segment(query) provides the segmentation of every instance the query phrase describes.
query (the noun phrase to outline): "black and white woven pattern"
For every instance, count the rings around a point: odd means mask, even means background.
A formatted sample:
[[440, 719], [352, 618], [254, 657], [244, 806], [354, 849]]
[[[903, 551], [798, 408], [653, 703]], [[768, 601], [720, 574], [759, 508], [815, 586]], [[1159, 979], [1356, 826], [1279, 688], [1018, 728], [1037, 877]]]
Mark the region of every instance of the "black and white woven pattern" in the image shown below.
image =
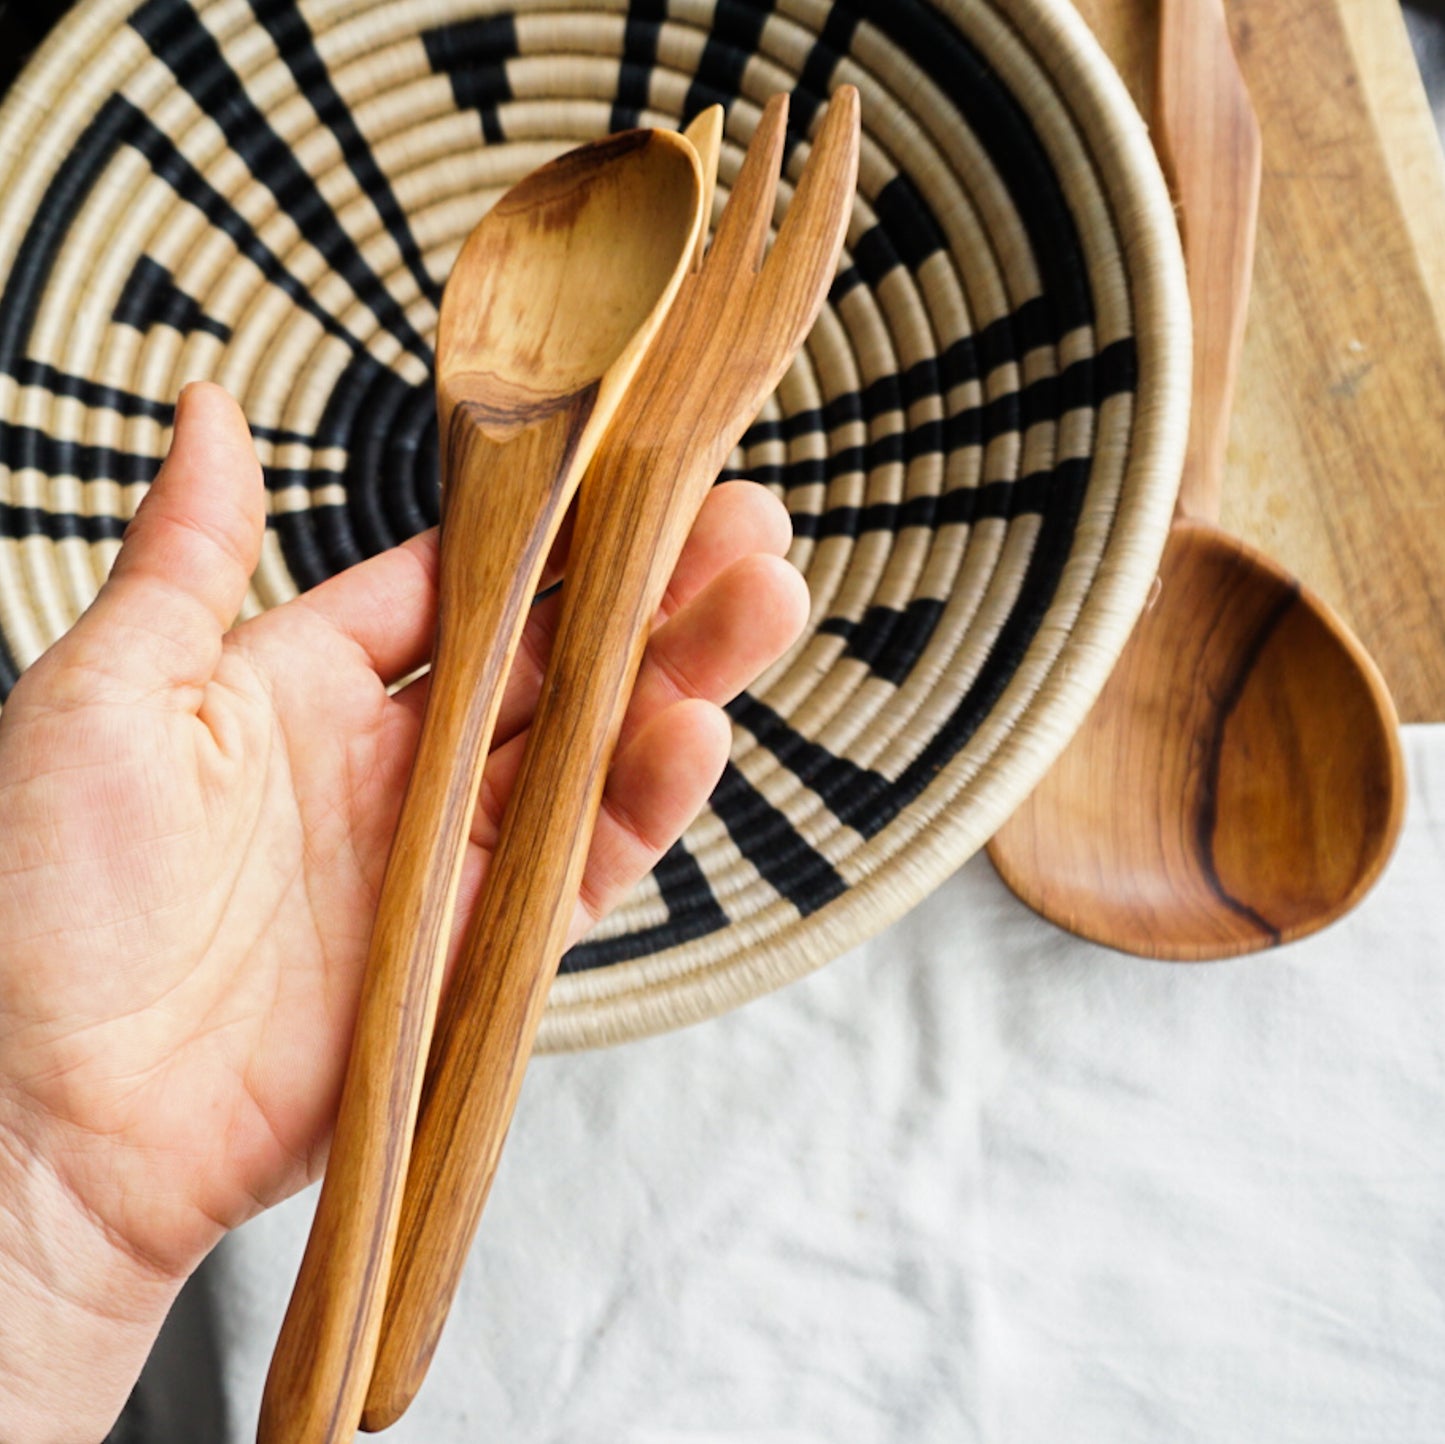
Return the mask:
[[979, 845], [1042, 771], [1097, 687], [1142, 596], [1167, 520], [1182, 422], [1177, 254], [1142, 129], [1076, 19], [1039, 0], [616, 0], [507, 4], [458, 0], [82, 0], [13, 88], [0, 122], [0, 683], [6, 688], [92, 597], [164, 449], [179, 384], [206, 375], [231, 388], [250, 417], [267, 474], [272, 519], [253, 602], [268, 607], [437, 521], [431, 341], [441, 289], [460, 243], [495, 196], [535, 165], [577, 142], [636, 124], [678, 127], [715, 100], [728, 107], [719, 206], [769, 94], [792, 93], [783, 207], [831, 87], [860, 87], [864, 133], [859, 190], [840, 273], [809, 345], [734, 457], [728, 473], [762, 479], [786, 498], [815, 606], [806, 640], [734, 707], [735, 755], [710, 809], [626, 908], [565, 959], [543, 1045], [597, 1042], [707, 1014], [815, 965], [894, 917]]

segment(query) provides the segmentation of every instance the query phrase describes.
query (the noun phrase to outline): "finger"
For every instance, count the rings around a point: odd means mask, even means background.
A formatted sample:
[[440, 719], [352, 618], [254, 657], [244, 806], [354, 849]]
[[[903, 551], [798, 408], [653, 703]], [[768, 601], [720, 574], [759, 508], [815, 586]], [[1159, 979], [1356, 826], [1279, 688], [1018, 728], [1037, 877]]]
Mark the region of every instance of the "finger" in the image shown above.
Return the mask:
[[[604, 790], [567, 943], [568, 947], [641, 881], [702, 809], [720, 777], [731, 747], [731, 725], [722, 709], [698, 699], [686, 699], [656, 715], [629, 745], [615, 753]], [[456, 952], [486, 880], [487, 863], [497, 844], [503, 810], [522, 761], [525, 737], [517, 737], [489, 758], [471, 834], [467, 863], [459, 889], [450, 966], [455, 966]]]
[[[435, 615], [436, 548], [433, 533], [400, 549], [420, 548], [416, 557], [383, 565], [384, 557], [373, 558], [322, 584], [288, 605], [310, 607], [364, 649], [381, 676], [390, 683], [405, 676], [425, 662]], [[791, 542], [791, 523], [785, 508], [767, 489], [746, 480], [720, 484], [708, 495], [675, 569], [660, 613], [669, 618], [687, 607], [725, 570], [755, 552], [781, 557]], [[494, 746], [509, 740], [530, 723], [562, 609], [563, 593], [555, 592], [533, 604], [507, 685], [494, 734]], [[777, 608], [787, 612], [789, 601], [775, 599], [768, 585], [752, 600], [763, 640], [778, 625]], [[407, 704], [419, 710], [426, 688], [414, 683], [407, 691]], [[425, 561], [427, 586], [423, 594], [417, 591], [416, 562]], [[700, 623], [685, 634], [694, 637], [706, 624]], [[727, 696], [703, 693], [715, 701]]]
[[[754, 554], [733, 564], [654, 633], [644, 657], [612, 763], [573, 928], [573, 940], [643, 877], [702, 807], [725, 763], [732, 729], [719, 706], [748, 685], [794, 642], [805, 624], [809, 608], [807, 586], [800, 574], [779, 556]], [[498, 841], [503, 813], [523, 760], [528, 733], [521, 731], [493, 749], [485, 767], [470, 836], [477, 854], [489, 855]], [[394, 703], [421, 716], [430, 680], [423, 677], [397, 695]], [[472, 867], [464, 880], [458, 916], [466, 915], [482, 882], [480, 867]]]
[[90, 647], [99, 669], [150, 688], [202, 685], [214, 672], [223, 634], [236, 618], [259, 557], [265, 522], [264, 483], [248, 426], [238, 404], [219, 386], [199, 382], [185, 387], [178, 400], [171, 449], [125, 533], [109, 578], [72, 634], [77, 648]]
[[275, 618], [292, 609], [311, 615], [362, 650], [370, 666], [389, 685], [425, 664], [430, 654], [436, 619], [439, 548], [435, 528], [340, 572], [268, 615]]
[[[730, 567], [757, 553], [775, 559], [786, 554], [792, 539], [791, 519], [782, 503], [766, 489], [751, 481], [735, 481], [716, 486], [705, 500], [677, 562], [654, 625], [687, 607]], [[561, 590], [538, 601], [532, 608], [502, 706], [494, 738], [500, 743], [529, 724], [565, 602], [565, 581]], [[764, 587], [751, 601], [754, 612], [769, 613], [775, 602], [767, 576], [754, 575]], [[733, 693], [696, 692], [714, 701], [726, 701]], [[771, 618], [764, 616], [761, 636], [773, 630]], [[758, 671], [777, 654], [770, 652]], [[667, 701], [677, 700], [680, 692], [669, 695]], [[746, 649], [757, 656], [759, 648]]]
[[[702, 810], [726, 766], [732, 737], [730, 723], [721, 709], [695, 699], [678, 703], [658, 716], [615, 758], [607, 781], [565, 946], [571, 947], [600, 919], [622, 902], [660, 860]], [[461, 882], [447, 972], [448, 983], [458, 962], [469, 919], [478, 904], [495, 838], [495, 824], [490, 841], [470, 847]], [[505, 771], [513, 775], [521, 757], [518, 748]]]
[[807, 583], [792, 565], [776, 555], [755, 554], [733, 563], [652, 634], [625, 717], [619, 745], [626, 746], [632, 734], [665, 708], [684, 698], [700, 698], [721, 706], [740, 693], [795, 642], [806, 624], [810, 604]]
[[[383, 681], [396, 682], [424, 664], [430, 655], [436, 619], [439, 534], [433, 529], [399, 546], [347, 569], [287, 604], [319, 618], [360, 648]], [[783, 555], [792, 540], [787, 510], [777, 498], [756, 483], [737, 481], [717, 486], [706, 500], [677, 565], [662, 607], [665, 616], [682, 606], [726, 566], [755, 550]], [[533, 605], [498, 720], [496, 736], [502, 740], [515, 734], [529, 720], [562, 606], [561, 592], [552, 592]], [[547, 565], [552, 576], [560, 563], [556, 558]], [[570, 534], [570, 521], [561, 535]]]
[[[691, 605], [725, 571], [759, 551], [771, 562], [786, 553], [792, 539], [792, 523], [781, 501], [753, 481], [731, 481], [711, 490], [700, 511], [672, 574], [658, 617], [669, 617]], [[532, 609], [501, 707], [496, 734], [497, 743], [511, 738], [531, 721], [566, 597], [565, 580], [561, 591], [543, 599]], [[752, 606], [767, 612], [775, 601], [772, 585], [766, 582]], [[727, 646], [738, 632], [728, 617], [716, 616], [711, 622], [727, 629]], [[739, 670], [767, 649], [744, 645]], [[731, 692], [702, 691], [695, 695], [723, 702]], [[769, 621], [759, 631], [766, 638], [776, 629]], [[665, 701], [676, 701], [683, 692], [672, 692]], [[770, 652], [758, 671], [776, 655]], [[754, 570], [754, 580], [764, 581], [759, 571]], [[776, 604], [788, 611], [788, 600]]]
[[[791, 646], [807, 621], [809, 600], [806, 582], [789, 563], [775, 556], [754, 554], [735, 563], [653, 633], [644, 655], [617, 744], [622, 748], [660, 712], [682, 700], [699, 699], [720, 706], [735, 697]], [[508, 735], [498, 729], [486, 767], [472, 841], [489, 848], [494, 842], [501, 812], [520, 761], [537, 689], [532, 681], [527, 714]], [[430, 688], [429, 676], [418, 679], [399, 692], [392, 702], [421, 720]], [[514, 709], [521, 708], [520, 698], [511, 696]]]
[[672, 575], [661, 606], [662, 616], [670, 616], [704, 589], [712, 579], [736, 561], [755, 552], [781, 557], [787, 554], [793, 539], [791, 518], [782, 500], [753, 481], [740, 480], [717, 484], [708, 495]]
[[614, 909], [656, 864], [701, 811], [723, 773], [731, 743], [731, 726], [725, 714], [713, 704], [692, 699], [677, 703], [652, 718], [613, 759], [585, 868], [569, 939], [574, 943], [598, 920]]

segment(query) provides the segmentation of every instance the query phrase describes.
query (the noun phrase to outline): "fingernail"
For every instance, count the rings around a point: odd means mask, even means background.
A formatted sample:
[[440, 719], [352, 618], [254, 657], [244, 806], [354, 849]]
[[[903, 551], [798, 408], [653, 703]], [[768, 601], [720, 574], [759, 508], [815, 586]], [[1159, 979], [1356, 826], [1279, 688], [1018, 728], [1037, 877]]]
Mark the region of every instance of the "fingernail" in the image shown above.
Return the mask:
[[183, 416], [187, 403], [187, 397], [195, 383], [187, 382], [181, 389], [178, 395], [173, 414], [171, 439], [167, 451], [174, 447], [176, 439], [183, 422]]

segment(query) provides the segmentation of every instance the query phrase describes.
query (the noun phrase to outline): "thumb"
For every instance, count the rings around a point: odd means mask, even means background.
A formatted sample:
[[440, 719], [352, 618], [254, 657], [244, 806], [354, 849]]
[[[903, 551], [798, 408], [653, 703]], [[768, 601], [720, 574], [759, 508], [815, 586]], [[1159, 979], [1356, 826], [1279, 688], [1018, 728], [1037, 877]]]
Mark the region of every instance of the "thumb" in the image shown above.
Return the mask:
[[237, 616], [259, 557], [265, 525], [265, 488], [249, 428], [238, 404], [221, 388], [208, 382], [187, 385], [178, 399], [170, 451], [126, 531], [110, 576], [67, 640], [91, 652], [107, 649], [100, 672], [148, 692], [205, 685], [215, 670], [224, 633]]

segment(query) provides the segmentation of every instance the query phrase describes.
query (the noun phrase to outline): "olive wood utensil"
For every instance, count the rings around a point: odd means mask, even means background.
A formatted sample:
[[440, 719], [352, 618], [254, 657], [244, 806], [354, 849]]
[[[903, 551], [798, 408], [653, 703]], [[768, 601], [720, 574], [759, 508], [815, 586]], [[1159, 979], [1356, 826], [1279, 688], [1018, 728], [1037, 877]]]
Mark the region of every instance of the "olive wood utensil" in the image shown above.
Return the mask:
[[1347, 912], [1371, 887], [1395, 844], [1404, 811], [1404, 775], [1394, 707], [1373, 661], [1337, 615], [1271, 559], [1217, 528], [1232, 393], [1247, 306], [1261, 170], [1260, 135], [1217, 0], [1163, 0], [1159, 48], [1158, 135], [1179, 206], [1195, 331], [1192, 415], [1181, 488], [1154, 595], [1087, 721], [1038, 788], [989, 844], [989, 856], [1006, 883], [1028, 905], [1071, 932], [1125, 951], [1172, 960], [1222, 959], [1309, 934]]
[[651, 622], [694, 516], [726, 458], [786, 370], [817, 316], [836, 267], [852, 205], [858, 158], [858, 96], [846, 86], [835, 93], [773, 247], [763, 260], [788, 113], [785, 95], [769, 101], [706, 257], [688, 276], [584, 480], [563, 589], [563, 611], [535, 718], [480, 900], [440, 1017], [428, 1072], [364, 1427], [380, 1429], [400, 1416], [419, 1386], [436, 1345], [490, 1186], [548, 990], [562, 953], [611, 755]]
[[339, 1113], [316, 1217], [267, 1380], [258, 1434], [263, 1444], [352, 1439], [370, 1375], [425, 1059], [481, 771], [510, 663], [551, 542], [581, 475], [686, 272], [703, 224], [703, 183], [695, 151], [684, 138], [662, 131], [632, 131], [580, 148], [535, 171], [502, 197], [467, 239], [446, 286], [438, 326], [437, 390], [443, 481], [438, 614], [429, 699], [411, 777], [382, 885]]

